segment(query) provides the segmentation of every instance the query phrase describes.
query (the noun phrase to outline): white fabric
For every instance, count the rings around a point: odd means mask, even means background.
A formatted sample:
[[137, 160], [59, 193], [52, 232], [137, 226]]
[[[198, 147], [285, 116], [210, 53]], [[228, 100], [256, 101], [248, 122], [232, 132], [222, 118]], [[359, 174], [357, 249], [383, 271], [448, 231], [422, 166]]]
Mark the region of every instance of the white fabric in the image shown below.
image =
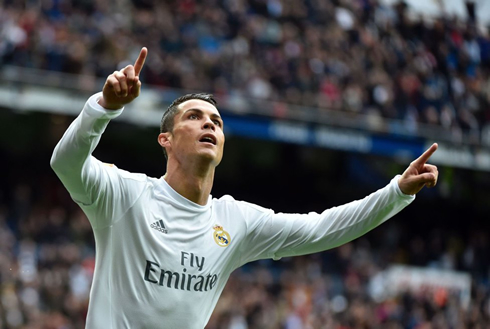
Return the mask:
[[[414, 197], [402, 194], [398, 186], [396, 177], [385, 187], [361, 200], [327, 210], [320, 214], [283, 214], [226, 196], [219, 199], [210, 197], [205, 206], [195, 204], [177, 193], [164, 180], [128, 172], [103, 163], [91, 155], [109, 121], [123, 111], [106, 111], [95, 102], [101, 96], [97, 94], [89, 99], [82, 112], [69, 128], [55, 149], [51, 161], [51, 165], [73, 198], [85, 212], [93, 228], [96, 242], [96, 263], [86, 327], [92, 329], [151, 328], [175, 328], [198, 329], [204, 328], [232, 271], [243, 264], [257, 259], [274, 258], [312, 253], [335, 247], [356, 238], [382, 223], [413, 201]], [[222, 227], [215, 231], [216, 224]]]

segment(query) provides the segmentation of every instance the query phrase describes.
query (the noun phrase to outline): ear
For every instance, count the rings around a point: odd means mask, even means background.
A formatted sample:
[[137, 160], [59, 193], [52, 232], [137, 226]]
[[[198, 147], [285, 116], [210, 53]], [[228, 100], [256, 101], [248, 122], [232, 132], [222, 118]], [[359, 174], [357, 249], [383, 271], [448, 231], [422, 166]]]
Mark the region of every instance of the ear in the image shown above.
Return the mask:
[[163, 147], [167, 149], [171, 144], [171, 134], [168, 132], [164, 133], [160, 133], [157, 138], [158, 143]]

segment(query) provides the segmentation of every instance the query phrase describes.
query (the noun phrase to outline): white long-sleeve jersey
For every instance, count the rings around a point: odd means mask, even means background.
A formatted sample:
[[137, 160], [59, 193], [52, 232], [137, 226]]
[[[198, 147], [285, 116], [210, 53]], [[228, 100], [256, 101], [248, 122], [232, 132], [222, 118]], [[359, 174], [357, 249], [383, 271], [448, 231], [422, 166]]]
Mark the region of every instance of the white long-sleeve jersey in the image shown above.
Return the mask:
[[106, 111], [96, 103], [100, 95], [96, 94], [89, 99], [81, 113], [70, 126], [54, 150], [51, 165], [75, 201], [85, 212], [92, 226], [96, 243], [96, 262], [87, 318], [86, 327], [92, 329], [154, 329], [203, 329], [207, 323], [231, 272], [242, 265], [253, 260], [308, 254], [332, 248], [353, 240], [387, 220], [413, 201], [414, 197], [405, 195], [399, 189], [396, 177], [385, 187], [360, 200], [326, 210], [322, 213], [294, 214], [277, 213], [250, 203], [234, 200], [230, 195], [217, 199], [210, 196], [206, 205], [202, 206], [188, 200], [172, 189], [163, 178], [154, 178], [129, 172], [104, 164], [91, 155], [109, 121], [123, 111]]

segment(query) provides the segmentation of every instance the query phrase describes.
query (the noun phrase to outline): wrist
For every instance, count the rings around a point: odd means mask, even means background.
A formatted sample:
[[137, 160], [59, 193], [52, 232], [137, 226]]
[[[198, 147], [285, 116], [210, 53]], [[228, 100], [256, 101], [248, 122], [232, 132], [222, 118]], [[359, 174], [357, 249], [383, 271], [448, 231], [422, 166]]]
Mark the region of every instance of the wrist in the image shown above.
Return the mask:
[[111, 104], [107, 103], [104, 97], [102, 95], [97, 101], [98, 104], [102, 107], [107, 110], [118, 110], [122, 108], [123, 108], [123, 106], [119, 104]]

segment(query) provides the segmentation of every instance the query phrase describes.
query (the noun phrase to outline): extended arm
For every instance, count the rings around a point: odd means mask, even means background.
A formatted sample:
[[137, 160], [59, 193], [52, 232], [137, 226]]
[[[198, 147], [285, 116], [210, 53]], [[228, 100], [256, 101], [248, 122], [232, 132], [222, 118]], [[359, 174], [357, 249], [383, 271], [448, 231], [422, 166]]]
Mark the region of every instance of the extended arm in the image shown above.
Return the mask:
[[425, 163], [437, 148], [437, 144], [433, 144], [429, 149], [416, 160], [412, 162], [403, 175], [398, 175], [385, 187], [360, 200], [326, 210], [320, 214], [316, 213], [302, 214], [290, 214], [276, 213], [259, 207], [253, 206], [256, 211], [253, 215], [260, 218], [249, 223], [249, 229], [244, 246], [242, 263], [261, 258], [276, 258], [313, 253], [333, 248], [357, 238], [378, 226], [399, 212], [415, 199], [414, 195], [426, 185], [431, 187], [435, 186], [438, 176], [437, 167]]

